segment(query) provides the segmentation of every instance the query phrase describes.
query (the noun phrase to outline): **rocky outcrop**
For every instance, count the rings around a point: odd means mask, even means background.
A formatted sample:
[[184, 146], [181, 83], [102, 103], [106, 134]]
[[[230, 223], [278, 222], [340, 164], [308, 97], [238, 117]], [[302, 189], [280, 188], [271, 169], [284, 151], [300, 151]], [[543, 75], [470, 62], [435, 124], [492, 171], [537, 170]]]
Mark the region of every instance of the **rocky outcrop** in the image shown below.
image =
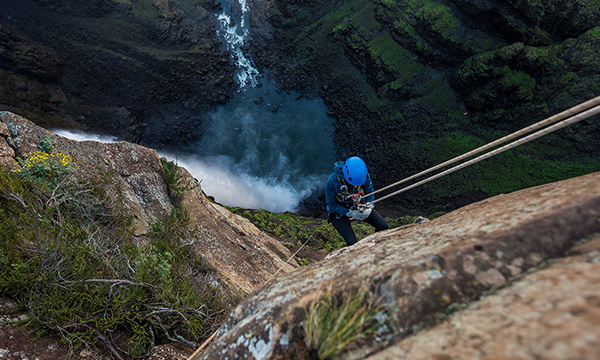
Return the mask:
[[600, 237], [596, 236], [593, 240], [570, 251], [568, 257], [552, 261], [545, 267], [523, 277], [506, 288], [483, 298], [466, 309], [451, 316], [441, 324], [409, 337], [397, 344], [367, 358], [368, 360], [429, 359], [499, 358], [508, 359], [536, 359], [594, 359], [600, 356], [600, 262]]
[[12, 109], [18, 109], [30, 113], [43, 114], [49, 117], [58, 110], [58, 106], [67, 102], [66, 97], [57, 83], [63, 71], [63, 65], [56, 53], [50, 49], [39, 45], [18, 36], [0, 23], [0, 106]]
[[[409, 225], [371, 235], [353, 246], [338, 250], [319, 263], [281, 276], [247, 298], [235, 308], [208, 349], [192, 359], [221, 359], [243, 357], [250, 359], [305, 359], [313, 356], [304, 343], [302, 324], [303, 309], [333, 285], [333, 291], [342, 296], [367, 284], [380, 300], [386, 315], [378, 316], [382, 325], [375, 339], [360, 342], [344, 359], [362, 359], [372, 355], [376, 359], [390, 359], [403, 354], [416, 354], [425, 358], [450, 358], [464, 344], [466, 351], [503, 349], [513, 354], [578, 354], [584, 356], [598, 353], [597, 299], [599, 294], [597, 277], [598, 240], [573, 250], [573, 256], [558, 260], [542, 271], [533, 272], [548, 260], [562, 257], [579, 241], [597, 237], [600, 227], [600, 172], [584, 176], [494, 197], [462, 208], [426, 223]], [[479, 299], [484, 293], [505, 286], [504, 290], [473, 304], [469, 309], [421, 336], [418, 331], [458, 308]], [[491, 328], [478, 335], [475, 327], [487, 323]], [[419, 354], [420, 346], [431, 347]], [[541, 348], [543, 344], [551, 344], [550, 348]], [[511, 327], [522, 329], [511, 333]]]
[[[28, 120], [8, 112], [0, 112], [0, 149], [7, 149], [6, 153], [0, 152], [0, 163], [15, 167], [15, 159], [40, 150], [40, 140], [44, 137], [50, 137], [54, 145], [54, 152], [70, 156], [77, 165], [73, 172], [74, 177], [85, 179], [98, 177], [103, 173], [112, 175], [115, 186], [120, 192], [130, 213], [134, 218], [135, 235], [139, 241], [143, 241], [151, 223], [168, 216], [173, 208], [163, 176], [162, 164], [156, 151], [139, 145], [123, 142], [106, 144], [95, 142], [76, 142], [46, 131]], [[291, 255], [287, 248], [274, 239], [261, 232], [247, 220], [231, 213], [219, 205], [209, 201], [198, 185], [184, 194], [182, 204], [188, 208], [190, 213], [192, 238], [185, 239], [197, 255], [217, 270], [219, 277], [218, 281], [236, 296], [244, 296], [271, 279], [278, 270], [288, 271], [298, 266], [293, 259], [290, 264], [284, 263]], [[180, 169], [185, 182], [196, 183], [186, 170]]]
[[0, 139], [0, 164], [3, 168], [12, 169], [16, 168], [15, 154], [14, 150], [7, 141], [11, 135], [10, 131], [7, 125], [0, 122], [0, 137], [3, 139]]
[[75, 16], [96, 17], [110, 16], [113, 17], [124, 16], [134, 9], [133, 3], [129, 0], [94, 0], [83, 2], [75, 2], [67, 0], [34, 0], [41, 6], [47, 7], [55, 11], [64, 14]]

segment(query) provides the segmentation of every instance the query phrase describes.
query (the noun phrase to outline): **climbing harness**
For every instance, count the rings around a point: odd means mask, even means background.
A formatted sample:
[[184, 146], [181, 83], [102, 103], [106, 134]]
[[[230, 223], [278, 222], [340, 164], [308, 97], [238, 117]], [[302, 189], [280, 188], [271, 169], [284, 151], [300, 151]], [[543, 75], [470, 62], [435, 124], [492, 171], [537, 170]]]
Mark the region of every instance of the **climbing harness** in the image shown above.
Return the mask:
[[538, 138], [575, 123], [600, 113], [600, 96], [595, 98], [548, 118], [502, 138], [438, 165], [365, 195], [356, 200], [358, 203], [362, 199], [401, 184], [472, 156], [531, 132], [543, 128], [544, 129], [522, 138], [516, 141], [480, 156], [435, 175], [370, 202], [366, 205], [371, 205], [419, 186], [491, 157]]
[[338, 175], [338, 182], [343, 185], [340, 186], [341, 193], [336, 193], [336, 198], [340, 203], [344, 203], [348, 199], [352, 201], [353, 205], [349, 209], [358, 209], [360, 204], [360, 200], [362, 199], [364, 192], [362, 185], [356, 187], [357, 193], [351, 193], [348, 188], [348, 187], [344, 178]]

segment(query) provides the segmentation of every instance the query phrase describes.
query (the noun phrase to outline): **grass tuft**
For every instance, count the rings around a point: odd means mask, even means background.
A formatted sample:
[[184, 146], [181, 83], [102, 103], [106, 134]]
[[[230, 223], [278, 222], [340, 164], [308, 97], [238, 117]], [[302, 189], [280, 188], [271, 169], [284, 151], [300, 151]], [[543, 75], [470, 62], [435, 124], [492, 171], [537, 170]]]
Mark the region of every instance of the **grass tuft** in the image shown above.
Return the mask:
[[321, 298], [311, 303], [305, 311], [304, 321], [305, 337], [306, 344], [309, 349], [317, 352], [319, 359], [323, 360], [337, 357], [350, 350], [357, 341], [367, 338], [377, 330], [379, 324], [376, 320], [376, 315], [380, 312], [378, 301], [369, 293], [367, 285], [355, 292], [338, 295], [333, 293], [333, 286], [330, 287]]

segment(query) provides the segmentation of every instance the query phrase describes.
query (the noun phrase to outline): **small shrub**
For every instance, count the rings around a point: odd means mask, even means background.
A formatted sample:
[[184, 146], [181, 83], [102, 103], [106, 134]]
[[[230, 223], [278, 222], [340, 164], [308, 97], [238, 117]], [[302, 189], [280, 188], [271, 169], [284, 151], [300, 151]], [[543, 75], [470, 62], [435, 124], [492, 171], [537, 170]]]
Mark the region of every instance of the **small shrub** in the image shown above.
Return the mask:
[[[213, 332], [224, 314], [220, 291], [211, 284], [213, 271], [192, 253], [187, 239], [194, 238], [187, 229], [190, 219], [183, 206], [175, 206], [170, 216], [152, 223], [146, 244], [134, 245], [132, 219], [122, 201], [122, 196], [108, 174], [99, 181], [78, 182], [68, 176], [48, 170], [38, 177], [24, 174], [30, 169], [53, 159], [50, 154], [31, 155], [24, 164], [32, 164], [12, 173], [0, 170], [0, 296], [12, 296], [33, 316], [29, 324], [38, 335], [58, 334], [75, 349], [85, 346], [105, 346], [111, 352], [133, 358], [145, 357], [153, 345], [172, 340], [191, 347]], [[120, 338], [128, 341], [119, 340], [119, 349], [112, 340]]]
[[[265, 210], [246, 210], [238, 208], [229, 208], [229, 210], [248, 219], [261, 230], [279, 239], [287, 247], [293, 247], [290, 241], [296, 244], [304, 244], [311, 236], [322, 241], [322, 245], [313, 248], [319, 250], [324, 249], [329, 252], [346, 246], [346, 244], [341, 236], [327, 220], [315, 218], [307, 218], [290, 212], [280, 213], [272, 213]], [[362, 221], [353, 221], [352, 226], [359, 240], [373, 233], [375, 228]], [[415, 217], [405, 216], [397, 219], [387, 219], [390, 229], [413, 222]]]
[[332, 292], [332, 285], [321, 298], [311, 303], [305, 311], [303, 326], [305, 331], [305, 341], [308, 348], [317, 352], [319, 359], [324, 360], [340, 356], [352, 348], [354, 343], [373, 334], [379, 326], [376, 316], [379, 311], [378, 302], [370, 295], [368, 288], [364, 286], [356, 292], [337, 295]]
[[61, 153], [55, 154], [51, 154], [41, 151], [37, 151], [32, 154], [24, 156], [23, 160], [19, 163], [19, 167], [13, 172], [17, 173], [21, 178], [28, 178], [33, 179], [39, 182], [48, 184], [50, 186], [57, 183], [68, 175], [73, 169], [75, 165], [69, 156]]
[[308, 258], [298, 258], [297, 261], [300, 266], [308, 266], [310, 262]]
[[167, 186], [168, 191], [170, 199], [173, 205], [177, 205], [181, 202], [184, 192], [188, 191], [194, 188], [195, 186], [189, 179], [187, 180], [183, 177], [179, 171], [179, 167], [175, 161], [169, 161], [164, 158], [161, 158], [161, 162], [163, 167], [164, 176], [164, 180]]
[[47, 153], [49, 154], [54, 150], [54, 146], [52, 138], [47, 134], [43, 136], [43, 137], [40, 141], [40, 146], [42, 151]]

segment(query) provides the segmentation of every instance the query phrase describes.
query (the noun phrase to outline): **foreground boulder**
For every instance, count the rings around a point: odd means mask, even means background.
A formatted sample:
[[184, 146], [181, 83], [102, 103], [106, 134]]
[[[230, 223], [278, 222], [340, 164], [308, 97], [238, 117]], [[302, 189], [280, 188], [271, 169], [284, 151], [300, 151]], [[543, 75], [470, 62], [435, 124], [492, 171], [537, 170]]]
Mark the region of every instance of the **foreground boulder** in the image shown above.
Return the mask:
[[[77, 165], [73, 172], [74, 176], [84, 179], [98, 177], [100, 173], [111, 174], [115, 185], [121, 192], [129, 212], [134, 218], [135, 237], [143, 243], [151, 223], [166, 217], [174, 209], [163, 176], [163, 169], [161, 161], [156, 151], [139, 145], [123, 142], [116, 143], [80, 142], [70, 140], [49, 132], [28, 120], [9, 112], [0, 112], [0, 165], [10, 169], [16, 168], [18, 158], [40, 150], [40, 141], [45, 137], [51, 138], [54, 145], [54, 152], [70, 156]], [[189, 209], [193, 237], [185, 241], [190, 244], [195, 253], [219, 273], [218, 281], [231, 293], [238, 297], [245, 296], [272, 278], [278, 270], [288, 271], [298, 266], [293, 259], [290, 264], [284, 263], [291, 255], [288, 249], [272, 238], [261, 232], [247, 220], [231, 213], [223, 207], [208, 200], [197, 183], [192, 189], [184, 193], [181, 203]], [[195, 183], [195, 179], [184, 169], [179, 169], [184, 182]]]
[[596, 359], [600, 357], [600, 236], [596, 236], [591, 242], [572, 249], [567, 257], [553, 261], [546, 267], [524, 277], [510, 286], [475, 303], [467, 309], [452, 316], [442, 324], [409, 337], [397, 344], [369, 357], [367, 360], [496, 358], [515, 359]]
[[[510, 285], [510, 280], [545, 263], [549, 259], [562, 257], [576, 243], [600, 232], [600, 172], [498, 196], [467, 206], [427, 223], [410, 225], [374, 234], [355, 245], [335, 252], [316, 265], [285, 274], [270, 282], [239, 304], [222, 327], [215, 341], [203, 352], [191, 359], [314, 359], [314, 352], [305, 345], [302, 325], [303, 309], [332, 286], [336, 294], [349, 294], [367, 283], [386, 309], [380, 320], [384, 325], [375, 339], [363, 342], [344, 359], [386, 359], [409, 358], [438, 338], [423, 358], [456, 358], [445, 355], [445, 346], [459, 358], [469, 356], [456, 353], [462, 344], [470, 351], [482, 348], [491, 352], [506, 346], [513, 355], [524, 353], [533, 358], [542, 351], [537, 342], [547, 337], [541, 344], [558, 341], [553, 353], [578, 354], [585, 358], [599, 352], [597, 311], [598, 287], [597, 276], [587, 274], [597, 272], [598, 251], [558, 261], [541, 273], [524, 276], [522, 281]], [[480, 298], [484, 292], [509, 284], [508, 289], [475, 305], [466, 312], [423, 336], [402, 340], [435, 322], [451, 311]], [[463, 319], [479, 338], [469, 338], [469, 332], [452, 341], [453, 334], [460, 330]], [[476, 326], [488, 323], [494, 339]], [[521, 329], [527, 336], [511, 335], [510, 326]], [[493, 321], [493, 314], [505, 321], [506, 329]], [[530, 314], [526, 319], [516, 320], [520, 315]], [[553, 304], [558, 305], [550, 310], [543, 308]], [[532, 313], [521, 306], [531, 306]]]

